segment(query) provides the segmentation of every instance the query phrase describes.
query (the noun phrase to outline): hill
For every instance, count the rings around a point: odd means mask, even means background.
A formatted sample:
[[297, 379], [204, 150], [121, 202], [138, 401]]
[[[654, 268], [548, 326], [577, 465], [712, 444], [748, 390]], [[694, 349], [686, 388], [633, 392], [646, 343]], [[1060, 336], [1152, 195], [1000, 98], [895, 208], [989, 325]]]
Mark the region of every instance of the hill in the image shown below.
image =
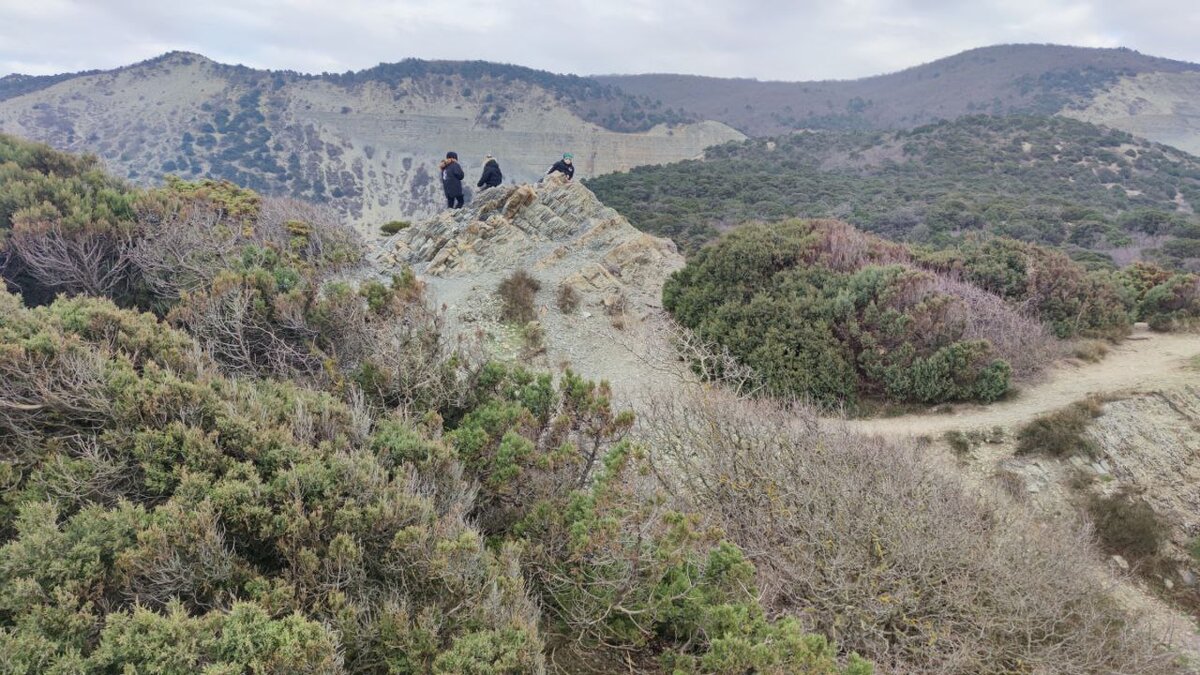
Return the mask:
[[509, 180], [532, 180], [564, 151], [572, 151], [582, 174], [595, 174], [699, 156], [706, 146], [742, 137], [721, 123], [705, 122], [594, 80], [484, 62], [432, 62], [409, 60], [353, 73], [310, 75], [222, 65], [195, 54], [176, 52], [112, 71], [34, 78], [13, 75], [0, 80], [0, 131], [46, 142], [60, 149], [98, 154], [119, 175], [142, 185], [154, 184], [167, 174], [230, 180], [264, 193], [328, 203], [364, 227], [434, 211], [441, 201], [436, 164], [448, 149], [459, 151], [472, 186], [485, 153], [497, 155]]
[[1200, 65], [1148, 56], [1126, 49], [1097, 49], [1050, 45], [1019, 44], [979, 48], [895, 73], [848, 81], [780, 82], [670, 75], [615, 75], [596, 78], [635, 95], [646, 96], [667, 106], [688, 110], [704, 118], [722, 121], [752, 136], [774, 135], [801, 129], [892, 129], [913, 127], [970, 114], [1076, 114], [1194, 152], [1200, 152], [1200, 118], [1197, 114]]
[[868, 231], [910, 242], [944, 244], [969, 231], [982, 231], [1064, 247], [1097, 264], [1124, 264], [1136, 259], [1150, 259], [1195, 270], [1200, 262], [1200, 224], [1194, 209], [1200, 202], [1200, 158], [1120, 132], [1062, 117], [1010, 116], [971, 116], [903, 132], [806, 132], [769, 139], [757, 139], [710, 148], [703, 161], [689, 161], [589, 179], [591, 189], [645, 231], [674, 238], [684, 249], [693, 250], [728, 227], [744, 221], [793, 217], [840, 217]]

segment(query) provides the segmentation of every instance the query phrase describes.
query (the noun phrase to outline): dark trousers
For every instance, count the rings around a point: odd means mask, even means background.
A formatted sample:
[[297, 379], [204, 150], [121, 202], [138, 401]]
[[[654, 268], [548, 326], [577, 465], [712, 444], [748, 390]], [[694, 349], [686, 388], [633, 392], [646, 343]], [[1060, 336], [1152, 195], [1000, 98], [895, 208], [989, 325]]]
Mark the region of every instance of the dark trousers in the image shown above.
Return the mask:
[[459, 195], [455, 196], [447, 196], [448, 207], [452, 209], [456, 209], [462, 207], [464, 203], [464, 199], [463, 195]]

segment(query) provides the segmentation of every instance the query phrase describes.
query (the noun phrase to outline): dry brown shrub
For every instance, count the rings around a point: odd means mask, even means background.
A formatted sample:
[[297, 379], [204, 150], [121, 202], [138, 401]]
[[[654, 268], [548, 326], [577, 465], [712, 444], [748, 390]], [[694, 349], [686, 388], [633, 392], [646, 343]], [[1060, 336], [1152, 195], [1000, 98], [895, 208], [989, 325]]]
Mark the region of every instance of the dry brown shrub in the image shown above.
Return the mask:
[[289, 253], [311, 265], [324, 277], [362, 259], [363, 244], [359, 235], [339, 222], [335, 213], [324, 207], [291, 199], [263, 198], [253, 224], [232, 218], [219, 205], [205, 200], [184, 198], [170, 193], [151, 193], [137, 204], [138, 235], [132, 242], [129, 254], [131, 261], [161, 306], [172, 306], [183, 294], [205, 288], [221, 271], [234, 267], [246, 245]]
[[222, 212], [208, 204], [177, 199], [147, 199], [139, 203], [137, 216], [141, 235], [129, 254], [150, 290], [162, 305], [168, 306], [177, 302], [183, 293], [199, 290], [212, 281], [220, 270], [232, 266], [244, 242], [238, 229], [222, 223]]
[[1038, 524], [1016, 505], [1002, 505], [933, 467], [913, 445], [857, 435], [837, 425], [821, 423], [810, 408], [780, 408], [763, 401], [740, 400], [715, 390], [650, 402], [641, 417], [640, 436], [650, 449], [658, 478], [683, 509], [708, 515], [756, 564], [763, 601], [775, 611], [798, 616], [812, 628], [875, 661], [883, 672], [958, 673], [1171, 672], [1171, 663], [1145, 632], [1113, 604], [1089, 555], [1088, 533]]
[[361, 261], [364, 248], [362, 237], [352, 228], [346, 225], [336, 211], [326, 205], [321, 205], [290, 198], [263, 198], [257, 221], [254, 226], [254, 237], [261, 243], [274, 245], [281, 250], [289, 250], [308, 261], [317, 261], [329, 271], [356, 264]]
[[55, 220], [17, 218], [7, 241], [8, 254], [19, 266], [19, 271], [23, 271], [46, 288], [69, 295], [84, 294], [105, 297], [119, 297], [132, 287], [132, 262], [129, 254], [133, 244], [132, 233], [120, 227], [68, 227]]
[[535, 296], [541, 287], [541, 283], [524, 270], [516, 270], [509, 276], [502, 280], [497, 289], [497, 293], [502, 302], [501, 318], [505, 321], [523, 324], [536, 319]]
[[833, 270], [841, 272], [852, 272], [869, 265], [903, 264], [912, 260], [909, 252], [903, 245], [890, 242], [866, 233], [843, 221], [830, 219], [818, 219], [809, 222], [813, 232], [819, 236], [810, 251], [815, 256], [807, 262], [814, 263], [820, 262]]
[[963, 339], [983, 339], [991, 343], [995, 353], [1012, 367], [1014, 379], [1023, 380], [1035, 375], [1062, 355], [1064, 347], [1042, 323], [1019, 312], [1000, 297], [976, 286], [938, 274], [934, 287], [936, 291], [961, 299], [965, 305]]
[[1076, 358], [1093, 363], [1099, 362], [1105, 358], [1109, 352], [1109, 348], [1107, 343], [1101, 340], [1096, 340], [1084, 340], [1077, 343], [1072, 351], [1072, 355]]
[[579, 293], [576, 288], [568, 284], [564, 283], [559, 286], [556, 296], [556, 303], [559, 309], [565, 314], [574, 312], [579, 306], [581, 302], [581, 298]]

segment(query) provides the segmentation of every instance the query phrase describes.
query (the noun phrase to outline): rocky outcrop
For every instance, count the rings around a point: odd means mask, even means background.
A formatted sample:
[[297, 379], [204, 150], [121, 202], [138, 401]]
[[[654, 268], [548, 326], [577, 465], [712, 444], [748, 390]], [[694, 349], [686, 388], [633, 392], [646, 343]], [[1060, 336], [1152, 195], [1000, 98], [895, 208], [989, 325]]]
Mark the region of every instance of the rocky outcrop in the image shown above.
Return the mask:
[[[377, 272], [385, 275], [409, 265], [423, 280], [433, 297], [445, 307], [450, 330], [485, 336], [488, 344], [500, 357], [531, 356], [523, 326], [506, 325], [499, 319], [501, 303], [495, 291], [501, 280], [518, 270], [525, 270], [541, 284], [536, 296], [537, 322], [545, 342], [532, 348], [541, 364], [554, 367], [568, 365], [589, 377], [635, 384], [646, 373], [642, 360], [648, 351], [660, 351], [661, 345], [646, 345], [662, 333], [661, 288], [667, 277], [685, 262], [672, 241], [641, 233], [616, 211], [603, 205], [584, 185], [551, 177], [541, 185], [503, 186], [482, 192], [468, 208], [443, 212], [384, 241], [374, 256]], [[578, 307], [560, 306], [559, 293], [575, 296]]]

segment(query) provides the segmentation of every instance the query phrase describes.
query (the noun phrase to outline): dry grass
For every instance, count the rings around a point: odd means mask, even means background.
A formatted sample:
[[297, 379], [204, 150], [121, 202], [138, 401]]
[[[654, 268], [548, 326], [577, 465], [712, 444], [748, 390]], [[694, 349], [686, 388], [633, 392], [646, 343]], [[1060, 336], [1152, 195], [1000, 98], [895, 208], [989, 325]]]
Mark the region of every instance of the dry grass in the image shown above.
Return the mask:
[[1096, 363], [1102, 360], [1109, 352], [1109, 347], [1107, 343], [1101, 340], [1086, 340], [1075, 344], [1072, 354], [1075, 358], [1091, 363]]

